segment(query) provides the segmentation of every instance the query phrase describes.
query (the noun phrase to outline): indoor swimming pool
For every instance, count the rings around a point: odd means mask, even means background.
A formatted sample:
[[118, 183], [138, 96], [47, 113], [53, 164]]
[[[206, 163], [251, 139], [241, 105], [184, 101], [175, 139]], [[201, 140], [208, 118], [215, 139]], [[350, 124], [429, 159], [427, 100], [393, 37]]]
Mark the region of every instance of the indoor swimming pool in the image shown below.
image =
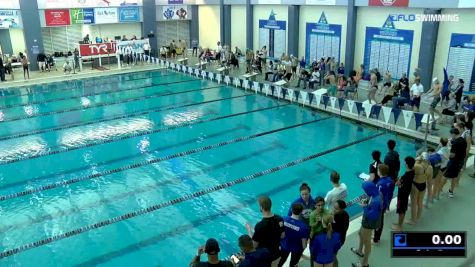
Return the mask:
[[[414, 141], [385, 131], [360, 125], [332, 114], [319, 112], [285, 101], [167, 70], [158, 70], [55, 83], [4, 90], [0, 98], [0, 266], [187, 266], [197, 249], [211, 236], [220, 242], [223, 257], [238, 251], [237, 238], [246, 232], [245, 223], [255, 224], [261, 219], [256, 197], [265, 193], [272, 198], [274, 213], [286, 215], [291, 202], [299, 196], [299, 185], [306, 181], [312, 189], [312, 196], [324, 195], [332, 186], [328, 178], [332, 170], [337, 170], [349, 189], [347, 201], [362, 195], [359, 173], [368, 171], [372, 150], [378, 149], [385, 155], [387, 139], [395, 139], [401, 158], [415, 154], [416, 148]], [[355, 205], [348, 209], [352, 217], [362, 211]]]

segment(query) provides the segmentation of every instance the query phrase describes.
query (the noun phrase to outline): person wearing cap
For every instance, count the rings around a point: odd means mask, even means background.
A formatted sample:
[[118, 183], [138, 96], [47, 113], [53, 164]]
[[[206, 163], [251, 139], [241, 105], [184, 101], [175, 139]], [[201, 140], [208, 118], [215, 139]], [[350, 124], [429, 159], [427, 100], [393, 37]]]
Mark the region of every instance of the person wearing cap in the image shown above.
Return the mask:
[[271, 267], [272, 257], [268, 249], [264, 248], [255, 248], [254, 243], [252, 239], [249, 235], [241, 235], [238, 240], [239, 246], [241, 250], [244, 254], [244, 257], [240, 256], [237, 257], [241, 260], [237, 263], [239, 267]]
[[[219, 260], [219, 256], [220, 248], [218, 243], [216, 239], [211, 238], [207, 240], [205, 245], [200, 247], [196, 256], [194, 256], [189, 266], [192, 267], [209, 267], [213, 266], [218, 267], [233, 267], [233, 264], [229, 261], [223, 261]], [[200, 258], [203, 253], [206, 253], [208, 257], [208, 261], [200, 261]]]
[[432, 117], [433, 121], [431, 129], [435, 130], [436, 121], [435, 114], [436, 112], [441, 117], [441, 113], [436, 109], [437, 105], [441, 100], [442, 85], [438, 79], [439, 78], [433, 78], [432, 83], [433, 81], [433, 87], [424, 94], [428, 94], [433, 93], [430, 95], [433, 99], [429, 108], [429, 115]]

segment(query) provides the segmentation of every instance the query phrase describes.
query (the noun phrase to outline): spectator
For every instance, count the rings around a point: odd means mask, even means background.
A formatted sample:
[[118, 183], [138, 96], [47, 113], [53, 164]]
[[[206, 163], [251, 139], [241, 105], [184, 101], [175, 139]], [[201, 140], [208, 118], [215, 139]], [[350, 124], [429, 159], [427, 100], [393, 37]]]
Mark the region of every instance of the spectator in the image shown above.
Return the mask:
[[464, 81], [463, 79], [459, 79], [459, 81], [454, 93], [456, 102], [457, 104], [456, 109], [458, 110], [461, 105], [461, 102], [463, 94], [464, 85]]
[[332, 227], [332, 223], [334, 219], [332, 214], [328, 214], [323, 216], [322, 223], [325, 231], [319, 234], [312, 240], [310, 249], [313, 260], [313, 266], [319, 267], [332, 266], [335, 258], [338, 251], [341, 247], [341, 240], [339, 232], [334, 232]]
[[383, 106], [390, 101], [392, 101], [393, 98], [397, 96], [397, 90], [398, 86], [396, 84], [390, 87], [384, 87], [382, 88], [386, 88], [385, 91], [385, 95], [381, 101], [381, 105], [383, 105]]
[[432, 167], [428, 161], [428, 153], [424, 151], [420, 156], [416, 158], [416, 162], [414, 166], [414, 179], [412, 188], [411, 193], [411, 220], [407, 223], [414, 225], [419, 221], [422, 212], [423, 206], [423, 201], [427, 187], [427, 180], [432, 179], [433, 171]]
[[66, 56], [65, 61], [63, 65], [63, 70], [64, 74], [70, 74], [72, 70], [72, 65], [71, 67], [70, 61], [68, 57], [67, 58]]
[[344, 183], [340, 183], [340, 176], [338, 172], [334, 171], [332, 171], [330, 175], [330, 180], [333, 186], [333, 189], [328, 192], [325, 197], [325, 202], [328, 208], [332, 208], [337, 200], [345, 200], [347, 196], [347, 187]]
[[[211, 238], [207, 240], [205, 245], [199, 248], [196, 256], [194, 256], [189, 266], [192, 267], [206, 267], [210, 266], [229, 267], [233, 267], [233, 264], [229, 261], [220, 261], [218, 255], [220, 251], [220, 248], [218, 243], [216, 239]], [[200, 261], [200, 258], [203, 253], [206, 253], [208, 258], [206, 262]]]
[[371, 239], [372, 233], [375, 229], [379, 229], [381, 226], [381, 214], [383, 209], [383, 205], [381, 197], [379, 192], [376, 186], [373, 182], [367, 181], [362, 184], [363, 191], [369, 196], [369, 199], [364, 200], [360, 203], [363, 208], [363, 215], [361, 227], [359, 231], [359, 247], [356, 249], [352, 247], [350, 250], [361, 258], [361, 266], [356, 263], [352, 263], [352, 267], [360, 266], [365, 267], [369, 266], [368, 261], [371, 250]]
[[[347, 206], [346, 202], [342, 200], [337, 200], [333, 208], [334, 220], [332, 224], [333, 231], [340, 234], [341, 244], [341, 246], [343, 246], [345, 242], [346, 238], [346, 234], [349, 227], [349, 222], [350, 218], [348, 213], [345, 210]], [[335, 260], [333, 266], [334, 267], [338, 267], [339, 263], [336, 255], [335, 253]]]
[[312, 72], [311, 77], [308, 83], [310, 89], [315, 89], [315, 84], [320, 84], [320, 72], [317, 67], [316, 69], [313, 69]]
[[407, 78], [405, 73], [403, 73], [401, 78], [400, 79], [398, 84], [399, 88], [399, 97], [394, 97], [392, 101], [393, 101], [393, 108], [398, 108], [403, 105], [410, 102], [410, 93], [408, 85], [409, 85], [409, 82]]
[[389, 169], [389, 176], [392, 177], [393, 181], [396, 182], [399, 173], [400, 167], [399, 153], [395, 150], [396, 144], [395, 140], [390, 139], [387, 143], [388, 151], [384, 159], [384, 164], [388, 165]]
[[150, 51], [151, 47], [149, 43], [147, 42], [145, 42], [143, 46], [144, 54], [145, 55], [149, 58], [150, 56]]
[[302, 69], [299, 76], [297, 84], [297, 87], [300, 87], [300, 82], [303, 81], [304, 89], [305, 89], [310, 78], [310, 75], [308, 71], [304, 69]]
[[281, 239], [285, 238], [284, 225], [283, 218], [278, 215], [273, 214], [271, 210], [272, 204], [271, 199], [266, 196], [261, 196], [258, 200], [260, 209], [263, 216], [262, 220], [254, 226], [254, 233], [252, 233], [252, 229], [250, 225], [246, 224], [249, 236], [252, 236], [256, 248], [264, 248], [268, 249], [271, 255], [272, 267], [277, 266], [280, 260], [281, 251], [280, 250], [280, 245]]
[[304, 57], [302, 57], [299, 63], [300, 70], [301, 69], [305, 69], [306, 65], [306, 62]]
[[45, 56], [44, 52], [40, 52], [37, 56], [37, 60], [38, 62], [39, 68], [41, 71], [42, 72], [46, 71], [46, 54]]
[[352, 98], [354, 98], [356, 94], [357, 88], [356, 89], [357, 85], [355, 78], [355, 75], [350, 75], [350, 76], [347, 82], [347, 86], [345, 88], [344, 94], [345, 98], [348, 98], [348, 93], [352, 93]]
[[287, 216], [291, 216], [292, 214], [292, 209], [293, 205], [297, 204], [301, 204], [303, 206], [303, 210], [300, 215], [300, 219], [306, 224], [309, 225], [309, 220], [311, 212], [315, 209], [315, 205], [316, 203], [314, 199], [312, 198], [311, 193], [311, 189], [308, 185], [307, 183], [302, 183], [299, 189], [300, 193], [300, 197], [293, 202], [290, 208]]
[[344, 96], [344, 93], [346, 89], [347, 83], [347, 78], [344, 76], [339, 76], [338, 83], [338, 97], [340, 98]]
[[451, 94], [447, 97], [448, 101], [447, 106], [442, 110], [442, 114], [445, 115], [453, 117], [458, 110], [457, 105], [457, 103], [454, 95], [452, 94]]
[[6, 73], [10, 75], [11, 75], [12, 80], [14, 80], [14, 75], [13, 71], [12, 62], [11, 58], [7, 58], [5, 66], [4, 65], [5, 73]]
[[304, 208], [302, 204], [298, 203], [294, 203], [291, 208], [292, 210], [292, 215], [284, 217], [285, 238], [281, 242], [281, 246], [282, 252], [280, 261], [278, 265], [279, 267], [283, 266], [287, 259], [290, 253], [291, 255], [290, 266], [293, 267], [297, 265], [307, 245], [307, 241], [309, 237], [309, 226], [299, 219]]
[[244, 256], [239, 263], [239, 267], [270, 267], [272, 261], [271, 257], [271, 253], [265, 248], [259, 248], [257, 249], [254, 247], [253, 240], [249, 235], [241, 235], [238, 240], [240, 249], [244, 254]]
[[378, 89], [378, 81], [376, 73], [376, 69], [371, 71], [370, 82], [370, 88], [368, 91], [368, 99], [370, 104], [371, 104], [371, 100], [373, 100], [375, 104], [376, 103], [377, 103], [375, 96]]
[[420, 107], [421, 97], [421, 96], [424, 92], [424, 90], [423, 86], [420, 82], [420, 78], [416, 78], [415, 81], [415, 83], [411, 86], [410, 90], [411, 102], [412, 107], [413, 105], [414, 112], [418, 112]]
[[398, 215], [398, 222], [393, 224], [392, 230], [397, 231], [401, 231], [405, 216], [408, 206], [408, 200], [411, 193], [413, 180], [414, 180], [415, 172], [414, 170], [415, 160], [413, 157], [406, 157], [405, 160], [406, 167], [406, 171], [400, 179], [396, 182], [396, 186], [398, 186], [397, 203], [397, 207], [396, 212]]
[[456, 179], [458, 176], [463, 166], [465, 159], [467, 147], [467, 143], [464, 138], [460, 136], [460, 131], [454, 127], [450, 132], [452, 139], [449, 160], [447, 164], [447, 167], [442, 179], [440, 189], [441, 191], [448, 179], [450, 179], [451, 183], [450, 190], [449, 188], [448, 195], [452, 199], [454, 196], [454, 191], [456, 183]]
[[277, 65], [272, 63], [274, 62], [271, 60], [269, 64], [269, 69], [265, 74], [265, 80], [268, 80], [269, 79], [269, 75], [274, 75], [274, 72], [277, 72]]
[[171, 57], [174, 59], [176, 56], [176, 50], [177, 46], [176, 45], [175, 40], [171, 40], [173, 41], [169, 44], [169, 52], [171, 53]]
[[74, 63], [73, 67], [74, 69], [78, 68], [78, 69], [80, 68], [79, 63], [80, 56], [79, 55], [79, 51], [76, 47], [73, 53], [74, 57]]
[[194, 56], [198, 56], [198, 40], [194, 39], [193, 39], [191, 43], [192, 49], [192, 55]]
[[447, 168], [447, 165], [450, 158], [450, 152], [448, 146], [448, 139], [444, 137], [440, 138], [437, 154], [441, 155], [441, 160], [440, 171], [434, 182], [434, 198], [438, 200], [442, 188], [441, 184], [443, 176]]
[[376, 184], [377, 184], [380, 178], [380, 177], [378, 174], [378, 166], [382, 163], [380, 159], [381, 155], [381, 152], [377, 150], [376, 150], [372, 152], [372, 156], [373, 162], [370, 164], [369, 169], [369, 174], [370, 176], [369, 181], [371, 181]]
[[28, 76], [28, 80], [30, 78], [29, 75], [29, 62], [28, 58], [26, 54], [22, 54], [21, 61], [23, 67], [24, 75], [24, 79], [26, 80]]
[[121, 40], [122, 41], [128, 41], [128, 40], [124, 34]]
[[315, 199], [316, 205], [315, 204], [316, 209], [310, 213], [309, 225], [311, 228], [310, 237], [311, 239], [317, 235], [318, 234], [324, 231], [324, 229], [322, 221], [324, 216], [331, 213], [326, 209], [325, 208], [325, 201], [323, 197], [320, 196]]
[[95, 42], [98, 43], [102, 43], [103, 41], [101, 37], [97, 36], [96, 35]]
[[392, 199], [395, 186], [392, 179], [389, 175], [389, 167], [383, 163], [378, 166], [378, 174], [381, 178], [376, 185], [378, 189], [382, 196], [383, 204], [383, 208], [381, 214], [381, 222], [380, 226], [375, 230], [373, 238], [373, 243], [378, 245], [380, 240], [383, 229], [384, 223], [384, 215], [387, 210], [389, 210], [389, 206]]
[[345, 70], [344, 63], [340, 63], [340, 66], [337, 71], [339, 77], [340, 76], [344, 76]]
[[336, 79], [335, 74], [333, 71], [329, 71], [325, 77], [324, 80], [328, 82], [330, 85], [328, 90], [328, 94], [331, 96], [335, 96], [336, 94], [337, 87], [336, 84]]
[[1, 81], [5, 81], [5, 69], [3, 61], [3, 55], [0, 54], [0, 79]]
[[85, 34], [87, 35], [83, 38], [83, 43], [85, 44], [89, 44], [90, 43], [90, 39], [89, 34]]

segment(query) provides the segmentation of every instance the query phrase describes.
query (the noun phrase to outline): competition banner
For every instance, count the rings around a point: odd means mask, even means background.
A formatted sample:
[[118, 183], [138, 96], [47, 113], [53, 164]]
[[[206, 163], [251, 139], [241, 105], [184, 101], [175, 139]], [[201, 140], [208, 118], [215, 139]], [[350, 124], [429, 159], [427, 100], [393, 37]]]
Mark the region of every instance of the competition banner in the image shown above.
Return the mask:
[[409, 74], [410, 63], [411, 59], [414, 30], [400, 30], [396, 29], [391, 17], [389, 15], [384, 24], [381, 28], [373, 27], [366, 27], [365, 47], [364, 58], [364, 63], [366, 71], [376, 68], [382, 73], [389, 71], [392, 75], [392, 79], [399, 79], [403, 73]]
[[49, 10], [44, 10], [46, 26], [67, 26], [71, 24], [70, 17], [69, 9], [51, 9]]
[[97, 24], [118, 23], [118, 12], [117, 8], [95, 8], [94, 11], [95, 23]]
[[123, 7], [119, 8], [119, 21], [122, 22], [138, 22], [140, 21], [139, 8], [137, 7]]
[[94, 9], [90, 8], [86, 8], [82, 9], [83, 8], [80, 8], [76, 9], [72, 9], [70, 10], [71, 16], [71, 23], [74, 24], [93, 24], [95, 23], [94, 16]]
[[144, 44], [149, 44], [149, 39], [142, 39], [144, 40], [139, 40], [121, 41], [117, 42], [117, 53], [120, 54], [124, 54], [126, 49], [129, 45], [133, 54], [142, 54], [144, 53], [144, 49], [143, 48]]
[[456, 80], [460, 79], [464, 79], [464, 91], [475, 91], [475, 34], [466, 34], [452, 33], [451, 38], [449, 51], [447, 63], [447, 71], [449, 75], [453, 75]]
[[80, 44], [80, 55], [83, 56], [91, 56], [108, 55], [115, 54], [116, 52], [116, 42], [106, 42], [108, 43], [92, 44]]
[[21, 27], [20, 22], [20, 11], [18, 10], [0, 10], [0, 28], [19, 28]]
[[329, 24], [325, 15], [323, 11], [317, 23], [306, 23], [306, 52], [305, 57], [308, 65], [312, 60], [317, 59], [330, 57], [334, 57], [336, 62], [340, 62], [341, 40], [342, 25], [334, 24]]
[[259, 49], [266, 45], [268, 52], [268, 56], [272, 58], [273, 57], [280, 58], [281, 54], [286, 53], [286, 21], [276, 21], [276, 15], [272, 9], [268, 20], [259, 20]]
[[[38, 9], [47, 9], [70, 8], [85, 8], [104, 7], [108, 7], [131, 6], [142, 6], [143, 2], [142, 0], [30, 0], [33, 1], [37, 1], [38, 5]], [[0, 0], [0, 1], [15, 1], [13, 0]]]

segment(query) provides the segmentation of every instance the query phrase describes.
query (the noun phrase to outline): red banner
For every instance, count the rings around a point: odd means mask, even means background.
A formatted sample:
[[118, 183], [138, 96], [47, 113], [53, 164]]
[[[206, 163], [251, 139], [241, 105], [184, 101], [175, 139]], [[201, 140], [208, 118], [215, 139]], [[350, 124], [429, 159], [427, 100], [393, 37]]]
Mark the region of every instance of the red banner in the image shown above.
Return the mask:
[[81, 44], [80, 47], [80, 55], [83, 56], [88, 56], [107, 55], [107, 54], [111, 55], [116, 53], [116, 43], [114, 42], [111, 43], [109, 42], [105, 43], [91, 44]]
[[55, 9], [44, 10], [46, 25], [47, 26], [67, 26], [71, 24], [70, 17], [69, 9], [59, 9], [53, 10]]
[[410, 0], [369, 0], [368, 6], [386, 6], [403, 7], [408, 7], [409, 1]]

